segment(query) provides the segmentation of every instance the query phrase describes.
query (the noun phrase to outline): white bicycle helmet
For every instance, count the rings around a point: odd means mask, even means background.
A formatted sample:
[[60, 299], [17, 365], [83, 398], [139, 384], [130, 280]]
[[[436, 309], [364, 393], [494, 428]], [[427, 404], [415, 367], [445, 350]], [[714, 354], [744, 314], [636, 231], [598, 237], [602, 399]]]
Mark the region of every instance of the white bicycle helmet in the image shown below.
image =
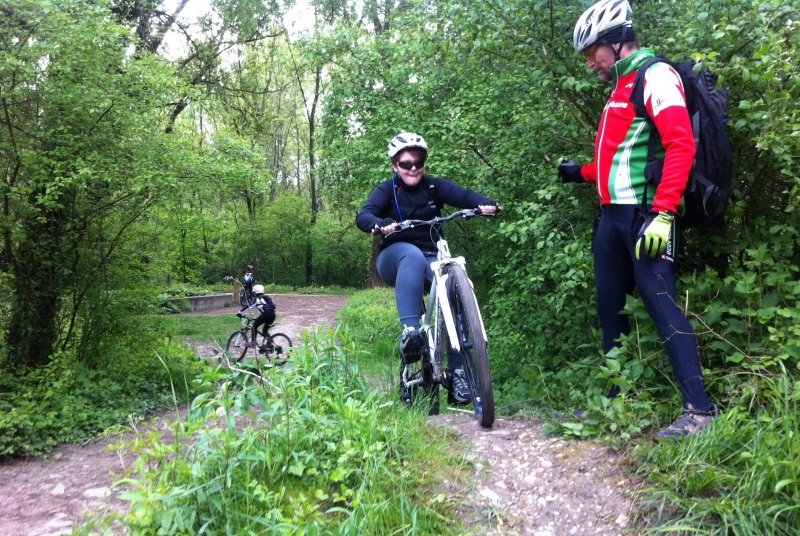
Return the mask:
[[577, 52], [581, 52], [596, 42], [609, 31], [622, 26], [632, 27], [632, 10], [627, 0], [600, 0], [584, 12], [578, 20], [575, 27], [573, 35], [574, 47]]
[[265, 288], [262, 284], [257, 284], [253, 286], [252, 292], [256, 295], [265, 293]]
[[424, 151], [427, 155], [428, 149], [428, 145], [423, 137], [415, 133], [403, 131], [392, 138], [388, 145], [388, 156], [390, 159], [394, 158], [397, 154], [405, 150], [414, 149], [418, 149]]

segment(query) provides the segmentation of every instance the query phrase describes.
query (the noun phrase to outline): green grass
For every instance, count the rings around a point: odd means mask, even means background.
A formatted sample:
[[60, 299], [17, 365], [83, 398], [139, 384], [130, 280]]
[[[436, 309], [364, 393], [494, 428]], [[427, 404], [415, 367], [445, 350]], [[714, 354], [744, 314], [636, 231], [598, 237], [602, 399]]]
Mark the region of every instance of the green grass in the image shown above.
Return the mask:
[[355, 357], [364, 373], [372, 377], [383, 376], [389, 366], [399, 366], [398, 339], [400, 332], [394, 297], [394, 290], [389, 288], [378, 288], [356, 293], [352, 295], [337, 316], [340, 333], [356, 348]]
[[[442, 481], [466, 475], [451, 433], [429, 426], [423, 412], [409, 411], [366, 382], [348, 345], [334, 332], [310, 334], [290, 366], [266, 370], [208, 369], [198, 387], [201, 394], [193, 401], [187, 419], [176, 426], [177, 440], [166, 446], [151, 436], [137, 436], [133, 448], [143, 453], [130, 477], [118, 483], [127, 487], [124, 497], [131, 501], [131, 512], [119, 521], [130, 533], [208, 534], [464, 534], [462, 526], [448, 516], [458, 498], [443, 491]], [[81, 533], [110, 527], [111, 519], [84, 526]]]
[[199, 364], [193, 354], [180, 344], [164, 340], [156, 341], [146, 349], [118, 344], [104, 347], [109, 353], [93, 367], [77, 361], [68, 353], [56, 354], [46, 366], [32, 370], [17, 370], [13, 377], [7, 375], [0, 377], [0, 458], [39, 455], [48, 453], [60, 443], [85, 441], [101, 434], [107, 429], [174, 403], [174, 396], [185, 401], [191, 393], [191, 383], [199, 368]]
[[194, 341], [220, 341], [224, 345], [227, 338], [231, 333], [240, 327], [240, 321], [234, 315], [226, 314], [224, 315], [152, 315], [147, 318], [147, 323], [155, 329], [159, 330], [167, 337], [183, 340], [188, 339]]
[[636, 452], [641, 474], [648, 477], [654, 485], [639, 492], [641, 502], [648, 507], [643, 512], [658, 533], [692, 532], [719, 535], [792, 535], [800, 532], [800, 420], [797, 404], [800, 394], [793, 379], [787, 374], [772, 378], [762, 377], [761, 381], [772, 387], [761, 392], [762, 400], [740, 400], [738, 405], [727, 410], [702, 434], [679, 442], [640, 446]]

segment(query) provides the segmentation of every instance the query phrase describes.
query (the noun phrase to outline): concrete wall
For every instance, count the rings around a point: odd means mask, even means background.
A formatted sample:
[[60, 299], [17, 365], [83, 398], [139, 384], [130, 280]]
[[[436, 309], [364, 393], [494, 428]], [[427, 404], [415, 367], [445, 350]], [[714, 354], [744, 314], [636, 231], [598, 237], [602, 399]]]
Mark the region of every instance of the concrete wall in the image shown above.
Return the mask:
[[213, 295], [203, 296], [193, 296], [180, 299], [169, 300], [177, 305], [181, 302], [185, 303], [191, 312], [202, 312], [231, 306], [238, 305], [238, 300], [234, 302], [232, 293]]

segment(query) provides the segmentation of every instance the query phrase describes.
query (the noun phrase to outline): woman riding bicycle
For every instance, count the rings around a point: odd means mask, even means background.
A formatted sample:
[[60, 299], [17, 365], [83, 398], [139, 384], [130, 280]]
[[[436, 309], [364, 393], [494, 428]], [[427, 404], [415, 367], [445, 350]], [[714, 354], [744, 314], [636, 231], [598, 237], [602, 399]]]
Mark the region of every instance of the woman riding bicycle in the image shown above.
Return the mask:
[[[372, 192], [356, 218], [356, 224], [363, 232], [383, 235], [376, 263], [378, 273], [384, 282], [395, 287], [396, 304], [402, 328], [400, 341], [401, 357], [406, 362], [416, 361], [424, 344], [424, 336], [419, 330], [425, 288], [432, 278], [430, 264], [437, 259], [436, 238], [429, 227], [418, 227], [399, 232], [398, 222], [408, 219], [430, 219], [441, 215], [441, 209], [445, 203], [459, 208], [479, 208], [483, 214], [495, 214], [499, 205], [487, 197], [442, 178], [436, 178], [423, 174], [428, 152], [428, 145], [421, 135], [403, 131], [389, 142], [388, 153], [393, 173], [391, 178], [380, 183]], [[470, 401], [469, 389], [460, 371], [461, 365], [455, 355], [449, 360], [453, 382], [451, 394], [456, 403], [466, 403]], [[407, 393], [400, 393], [404, 400]]]
[[253, 324], [253, 341], [255, 341], [255, 334], [259, 327], [263, 325], [270, 326], [273, 324], [276, 318], [275, 306], [271, 298], [265, 292], [264, 286], [260, 284], [255, 284], [252, 289], [255, 300], [248, 306], [240, 310], [237, 316], [241, 316], [250, 310], [256, 308], [260, 311], [260, 315], [256, 318]]

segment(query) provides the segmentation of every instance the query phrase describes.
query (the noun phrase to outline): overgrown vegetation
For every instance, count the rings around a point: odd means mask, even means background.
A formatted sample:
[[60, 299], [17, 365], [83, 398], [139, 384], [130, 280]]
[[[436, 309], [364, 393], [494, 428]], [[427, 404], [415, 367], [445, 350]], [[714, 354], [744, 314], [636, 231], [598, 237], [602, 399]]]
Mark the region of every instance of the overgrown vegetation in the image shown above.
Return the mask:
[[119, 482], [125, 498], [131, 501], [131, 512], [120, 521], [132, 533], [194, 534], [198, 533], [363, 534], [461, 534], [457, 519], [447, 515], [454, 499], [436, 489], [443, 478], [457, 478], [460, 462], [448, 453], [448, 438], [442, 431], [426, 426], [424, 412], [409, 412], [366, 384], [353, 359], [354, 346], [331, 331], [310, 334], [287, 368], [256, 370], [217, 367], [204, 373], [196, 384], [197, 395], [185, 420], [177, 424], [175, 441], [165, 446], [157, 435], [137, 436], [132, 447], [143, 452], [128, 478]]
[[[68, 396], [115, 377], [107, 362], [159, 386], [145, 391], [155, 401], [167, 388], [152, 357], [160, 344], [133, 336], [138, 319], [168, 286], [213, 285], [255, 261], [258, 280], [275, 288], [362, 286], [368, 279], [370, 240], [352, 226], [354, 214], [377, 181], [389, 176], [384, 145], [403, 128], [421, 132], [432, 146], [426, 172], [484, 191], [505, 208], [498, 221], [449, 233], [453, 249], [466, 256], [488, 321], [496, 392], [504, 407], [586, 408], [587, 420], [560, 424], [563, 433], [577, 437], [605, 436], [617, 444], [635, 442], [676, 416], [680, 404], [657, 335], [636, 297], [627, 306], [634, 328], [623, 348], [602, 356], [596, 326], [591, 235], [597, 200], [593, 190], [558, 183], [555, 167], [561, 156], [587, 160], [608, 88], [589, 72], [571, 46], [573, 23], [589, 2], [408, 0], [314, 2], [314, 31], [301, 37], [285, 32], [276, 3], [216, 1], [177, 59], [159, 48], [174, 18], [162, 18], [161, 3], [99, 2], [18, 0], [0, 6], [0, 170], [0, 247], [0, 360], [9, 437], [31, 437], [13, 413], [57, 383], [68, 408], [38, 412], [36, 430], [60, 426], [50, 414], [81, 422], [88, 420]], [[703, 60], [728, 88], [735, 185], [732, 203], [718, 227], [688, 230], [678, 291], [697, 330], [709, 391], [726, 416], [702, 439], [642, 451], [641, 467], [658, 482], [665, 514], [664, 532], [698, 520], [709, 532], [746, 533], [753, 527], [783, 532], [797, 527], [798, 484], [796, 454], [777, 438], [796, 438], [800, 321], [800, 133], [797, 0], [680, 0], [673, 2], [632, 1], [637, 36], [662, 55]], [[366, 303], [351, 311], [350, 336], [366, 341], [376, 354], [389, 353], [397, 335], [389, 313], [372, 312]], [[752, 445], [752, 455], [717, 457], [717, 432], [732, 444]], [[12, 452], [41, 452], [54, 440], [4, 439]], [[707, 499], [742, 500], [743, 508], [724, 512]], [[776, 481], [763, 465], [779, 461], [788, 476]], [[383, 319], [374, 333], [358, 332], [371, 315]], [[610, 402], [603, 395], [615, 383], [624, 395]], [[123, 392], [134, 393], [138, 388], [119, 377]], [[674, 466], [679, 456], [702, 464]], [[124, 341], [124, 354], [108, 341]]]

